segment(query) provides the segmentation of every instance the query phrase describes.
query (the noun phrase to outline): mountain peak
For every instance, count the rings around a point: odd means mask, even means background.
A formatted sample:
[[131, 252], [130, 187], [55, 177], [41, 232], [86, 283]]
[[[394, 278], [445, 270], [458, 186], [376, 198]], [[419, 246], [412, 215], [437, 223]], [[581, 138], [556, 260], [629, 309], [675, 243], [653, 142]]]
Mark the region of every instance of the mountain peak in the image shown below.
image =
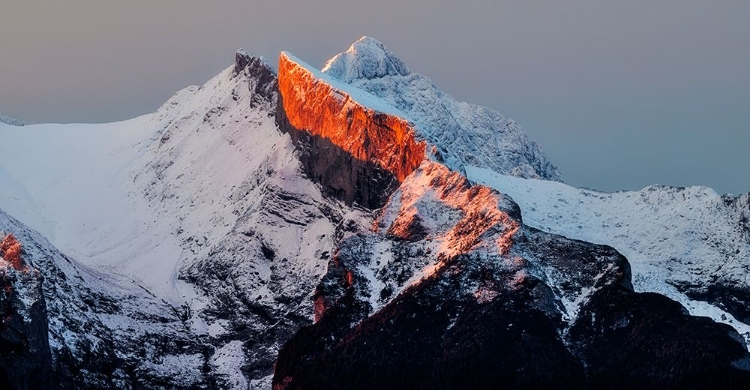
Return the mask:
[[355, 80], [364, 79], [372, 79], [381, 78], [388, 75], [394, 76], [399, 75], [405, 76], [411, 73], [405, 63], [392, 52], [386, 48], [384, 44], [371, 37], [363, 36], [351, 45], [347, 51], [336, 55], [327, 62], [322, 71], [342, 81], [349, 83]]
[[370, 37], [364, 36], [351, 45], [347, 51], [339, 54], [328, 61], [322, 73], [326, 76], [364, 91], [382, 102], [381, 106], [390, 106], [414, 123], [416, 134], [436, 147], [437, 154], [448, 167], [457, 171], [464, 171], [467, 166], [482, 167], [519, 177], [555, 180], [562, 180], [562, 176], [554, 165], [546, 159], [540, 146], [528, 138], [525, 130], [513, 120], [504, 117], [497, 111], [480, 106], [459, 102], [441, 90], [427, 77], [409, 70], [403, 62], [380, 42]]
[[249, 66], [251, 68], [263, 68], [268, 69], [274, 74], [273, 68], [270, 63], [265, 57], [261, 56], [254, 56], [250, 54], [244, 49], [241, 48], [236, 51], [235, 56], [234, 72], [237, 73], [241, 72]]

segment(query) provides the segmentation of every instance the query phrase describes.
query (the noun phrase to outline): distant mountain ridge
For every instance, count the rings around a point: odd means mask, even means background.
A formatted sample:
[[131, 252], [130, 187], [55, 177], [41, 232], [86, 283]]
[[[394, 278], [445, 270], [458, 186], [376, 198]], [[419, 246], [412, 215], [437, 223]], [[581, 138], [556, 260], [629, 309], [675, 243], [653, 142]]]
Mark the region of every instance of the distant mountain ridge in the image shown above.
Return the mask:
[[23, 126], [27, 124], [23, 121], [5, 116], [1, 114], [0, 115], [0, 123], [2, 123], [14, 126]]

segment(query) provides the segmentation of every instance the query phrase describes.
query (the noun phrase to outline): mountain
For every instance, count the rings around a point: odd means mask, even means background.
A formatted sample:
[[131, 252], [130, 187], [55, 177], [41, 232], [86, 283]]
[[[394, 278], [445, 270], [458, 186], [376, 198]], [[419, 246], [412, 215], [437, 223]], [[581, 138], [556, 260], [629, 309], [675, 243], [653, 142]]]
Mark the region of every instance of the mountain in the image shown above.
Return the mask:
[[333, 78], [375, 95], [401, 112], [400, 116], [411, 119], [419, 136], [431, 142], [437, 149], [433, 152], [451, 169], [461, 171], [468, 165], [486, 168], [501, 173], [526, 178], [533, 178], [562, 181], [562, 176], [556, 167], [547, 159], [539, 145], [529, 139], [524, 129], [516, 122], [503, 116], [491, 109], [455, 100], [432, 83], [430, 79], [420, 74], [411, 72], [401, 60], [381, 43], [371, 37], [362, 37], [345, 52], [337, 55], [328, 61], [322, 72]]
[[[290, 136], [281, 133], [275, 125], [276, 74], [266, 62], [238, 51], [235, 64], [204, 85], [180, 91], [155, 113], [124, 122], [101, 125], [35, 125], [24, 128], [30, 133], [20, 133], [9, 127], [0, 127], [6, 142], [0, 145], [3, 186], [0, 204], [50, 240], [55, 248], [75, 259], [75, 272], [86, 269], [129, 291], [122, 294], [105, 287], [99, 290], [106, 298], [104, 309], [93, 299], [94, 320], [104, 324], [101, 334], [117, 334], [122, 328], [133, 333], [120, 337], [139, 347], [138, 353], [126, 354], [123, 347], [107, 348], [128, 358], [125, 379], [112, 386], [158, 388], [228, 387], [241, 388], [270, 375], [278, 346], [302, 324], [312, 320], [312, 308], [306, 300], [321, 276], [339, 230], [361, 221], [361, 213], [333, 199], [323, 198], [317, 186], [302, 175]], [[136, 313], [118, 309], [119, 316], [112, 319], [107, 302], [124, 302]], [[102, 387], [102, 383], [77, 375], [71, 381], [92, 388]], [[77, 341], [67, 338], [59, 345], [52, 345], [54, 358], [57, 348], [75, 350]], [[112, 367], [86, 368], [87, 372], [110, 377]], [[65, 302], [65, 297], [53, 292], [46, 300]], [[65, 277], [86, 290], [90, 282]], [[53, 331], [65, 322], [52, 320]], [[88, 338], [84, 326], [78, 335]]]
[[572, 238], [612, 246], [628, 258], [632, 266], [634, 288], [639, 291], [660, 293], [683, 304], [693, 315], [706, 316], [735, 327], [750, 344], [750, 278], [750, 223], [750, 194], [721, 196], [711, 189], [703, 187], [678, 188], [658, 185], [635, 191], [607, 193], [575, 188], [559, 183], [535, 180], [521, 180], [484, 169], [471, 167], [466, 171], [469, 180], [487, 185], [516, 199], [524, 214], [526, 223], [542, 230]]
[[[737, 330], [708, 318], [692, 317], [679, 303], [643, 288], [640, 257], [633, 262], [636, 278], [631, 278], [632, 241], [600, 241], [592, 222], [589, 242], [544, 220], [545, 213], [528, 208], [531, 199], [545, 199], [558, 187], [580, 192], [559, 182], [562, 176], [520, 126], [490, 109], [457, 102], [422, 76], [412, 72], [381, 43], [365, 36], [319, 71], [286, 51], [280, 54], [278, 72], [265, 60], [238, 50], [234, 64], [200, 87], [182, 89], [153, 114], [114, 124], [28, 125], [23, 130], [0, 123], [0, 230], [17, 238], [30, 278], [9, 267], [7, 285], [20, 292], [8, 302], [39, 302], [34, 317], [15, 316], [14, 328], [35, 337], [37, 354], [20, 359], [22, 379], [1, 373], [14, 387], [29, 388], [23, 373], [41, 369], [40, 384], [62, 388], [229, 388], [402, 387], [531, 386], [565, 382], [580, 386], [630, 385], [669, 386], [707, 383], [746, 385], [750, 355]], [[665, 277], [675, 262], [653, 262], [655, 286], [672, 286]], [[541, 184], [531, 195], [509, 191], [502, 180]], [[736, 204], [738, 227], [747, 220], [742, 198], [725, 199], [723, 205]], [[689, 267], [681, 280], [719, 286]], [[702, 296], [658, 291], [680, 302], [698, 302]], [[714, 318], [741, 329], [742, 317]], [[10, 355], [0, 355], [0, 367], [15, 367]], [[733, 220], [713, 219], [715, 226], [730, 228]], [[48, 355], [39, 335], [48, 326]], [[625, 234], [661, 229], [653, 223]], [[717, 242], [727, 252], [736, 248]], [[723, 308], [717, 299], [706, 304]]]
[[363, 232], [343, 242], [316, 291], [316, 307], [323, 307], [315, 325], [301, 329], [281, 350], [275, 369], [274, 388], [495, 388], [501, 383], [515, 388], [567, 383], [572, 387], [601, 387], [610, 384], [652, 386], [658, 385], [683, 386], [696, 383], [733, 384], [746, 382], [748, 374], [737, 368], [749, 357], [737, 331], [706, 318], [690, 317], [679, 304], [659, 295], [633, 292], [628, 261], [610, 247], [575, 241], [523, 225], [520, 208], [512, 199], [486, 187], [469, 184], [466, 178], [438, 164], [426, 162], [399, 187], [381, 213], [372, 232]]

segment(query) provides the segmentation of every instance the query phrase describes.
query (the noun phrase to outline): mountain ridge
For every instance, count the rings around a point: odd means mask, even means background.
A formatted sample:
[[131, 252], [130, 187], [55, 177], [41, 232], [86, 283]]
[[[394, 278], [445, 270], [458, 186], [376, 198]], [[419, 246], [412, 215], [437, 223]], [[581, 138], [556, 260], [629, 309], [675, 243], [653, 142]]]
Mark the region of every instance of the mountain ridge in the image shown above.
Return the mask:
[[1, 123], [13, 126], [22, 126], [26, 125], [26, 122], [13, 118], [5, 116], [1, 114], [0, 115], [0, 123]]

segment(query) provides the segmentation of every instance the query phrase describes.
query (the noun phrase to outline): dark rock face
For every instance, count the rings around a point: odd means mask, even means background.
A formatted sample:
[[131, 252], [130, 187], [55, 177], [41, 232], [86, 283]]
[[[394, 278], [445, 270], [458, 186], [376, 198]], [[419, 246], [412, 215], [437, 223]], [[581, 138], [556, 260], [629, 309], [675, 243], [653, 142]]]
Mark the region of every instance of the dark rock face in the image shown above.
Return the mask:
[[235, 58], [234, 73], [237, 74], [243, 71], [253, 59], [253, 57], [243, 49], [239, 49], [235, 54]]
[[680, 304], [660, 295], [652, 293], [636, 293], [621, 287], [607, 288], [594, 295], [570, 330], [569, 337], [576, 355], [580, 357], [587, 367], [587, 382], [590, 387], [647, 388], [745, 388], [750, 384], [750, 359], [742, 339], [733, 328], [704, 317], [691, 317]]
[[462, 283], [460, 273], [465, 272], [462, 262], [469, 259], [456, 259], [436, 277], [407, 291], [382, 310], [350, 329], [348, 315], [357, 310], [355, 305], [346, 306], [350, 299], [339, 300], [339, 307], [333, 308], [315, 325], [299, 332], [280, 352], [274, 380], [274, 389], [323, 388], [360, 388], [364, 389], [405, 388], [443, 389], [466, 388], [528, 387], [550, 385], [563, 380], [572, 385], [582, 382], [583, 368], [565, 347], [556, 330], [556, 321], [534, 306], [532, 301], [550, 295], [538, 281], [527, 279], [520, 295], [507, 291], [484, 304], [464, 296], [450, 294]]
[[[24, 263], [20, 245], [11, 234], [4, 239], [0, 248], [0, 317], [0, 379], [0, 389], [52, 389], [52, 365], [48, 334], [47, 312], [42, 289], [43, 279], [39, 271]], [[15, 247], [11, 250], [7, 244], [11, 244]]]
[[245, 50], [240, 50], [236, 53], [234, 73], [236, 75], [242, 74], [251, 81], [249, 86], [252, 93], [250, 103], [251, 107], [255, 107], [264, 102], [272, 104], [276, 104], [276, 95], [278, 91], [277, 82], [277, 77], [271, 65], [261, 57], [250, 56]]
[[536, 278], [528, 278], [514, 291], [499, 291], [491, 301], [479, 302], [460, 293], [461, 275], [470, 271], [472, 259], [463, 256], [455, 259], [433, 278], [408, 290], [380, 311], [351, 327], [364, 310], [351, 293], [345, 295], [313, 326], [304, 328], [281, 349], [276, 368], [274, 389], [395, 388], [453, 389], [458, 388], [536, 388], [564, 383], [572, 388], [633, 387], [747, 386], [750, 382], [747, 365], [750, 360], [739, 335], [731, 328], [708, 319], [687, 316], [679, 304], [657, 294], [637, 294], [618, 283], [610, 285], [594, 295], [570, 330], [559, 317], [538, 307], [555, 305], [549, 287]]
[[710, 285], [692, 284], [675, 282], [671, 283], [679, 290], [692, 299], [709, 302], [714, 304], [732, 315], [740, 321], [746, 323], [750, 323], [750, 286], [745, 286], [727, 281], [718, 281], [714, 284]]
[[374, 209], [380, 208], [387, 200], [389, 195], [397, 188], [399, 183], [394, 174], [372, 162], [357, 159], [329, 139], [296, 128], [290, 125], [284, 111], [280, 107], [276, 117], [280, 129], [290, 135], [299, 153], [300, 161], [303, 165], [306, 175], [315, 182], [321, 184], [324, 194], [343, 201], [350, 205], [355, 203], [367, 208]]
[[[122, 290], [118, 285], [108, 284], [103, 287], [99, 278], [88, 273], [71, 259], [62, 254], [37, 233], [30, 230], [0, 210], [0, 229], [13, 232], [23, 246], [24, 265], [18, 270], [13, 267], [2, 268], [2, 284], [6, 293], [0, 296], [9, 326], [4, 325], [1, 332], [0, 353], [0, 365], [8, 367], [8, 378], [5, 372], [0, 372], [2, 388], [100, 389], [107, 388], [130, 389], [166, 389], [187, 388], [184, 380], [157, 366], [160, 362], [181, 354], [211, 354], [212, 348], [205, 338], [191, 333], [179, 317], [174, 307], [147, 299], [148, 293], [142, 290]], [[195, 372], [194, 388], [218, 388], [217, 378], [209, 373]], [[113, 327], [102, 320], [116, 317], [119, 327]]]

